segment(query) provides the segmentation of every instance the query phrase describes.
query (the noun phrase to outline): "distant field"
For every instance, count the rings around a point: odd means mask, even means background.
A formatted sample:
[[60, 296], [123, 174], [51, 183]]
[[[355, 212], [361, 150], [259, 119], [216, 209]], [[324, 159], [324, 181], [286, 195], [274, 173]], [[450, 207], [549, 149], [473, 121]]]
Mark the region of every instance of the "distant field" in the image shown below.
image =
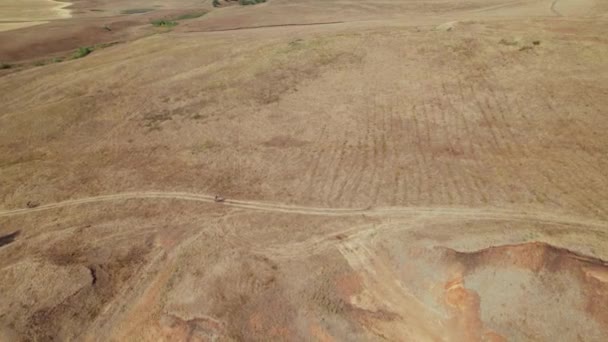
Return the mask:
[[50, 0], [0, 0], [0, 31], [4, 31], [16, 29], [45, 23], [49, 20], [66, 18], [70, 18], [70, 10], [64, 8], [71, 4], [67, 2], [61, 2]]

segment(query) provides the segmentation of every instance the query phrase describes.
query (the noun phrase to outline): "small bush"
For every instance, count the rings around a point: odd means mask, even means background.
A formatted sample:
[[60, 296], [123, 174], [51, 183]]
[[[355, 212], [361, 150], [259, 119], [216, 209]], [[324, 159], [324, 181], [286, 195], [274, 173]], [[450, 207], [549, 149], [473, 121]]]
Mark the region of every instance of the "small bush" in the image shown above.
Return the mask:
[[266, 0], [239, 0], [239, 4], [245, 6], [249, 5], [253, 5], [266, 2]]
[[77, 51], [75, 53], [73, 57], [76, 59], [84, 57], [90, 54], [94, 50], [90, 47], [79, 47]]
[[172, 27], [177, 25], [178, 23], [175, 21], [168, 20], [162, 19], [151, 20], [152, 25], [156, 27]]
[[9, 69], [13, 66], [11, 64], [5, 63], [0, 63], [0, 69]]
[[213, 0], [213, 7], [219, 7], [221, 5], [219, 0]]

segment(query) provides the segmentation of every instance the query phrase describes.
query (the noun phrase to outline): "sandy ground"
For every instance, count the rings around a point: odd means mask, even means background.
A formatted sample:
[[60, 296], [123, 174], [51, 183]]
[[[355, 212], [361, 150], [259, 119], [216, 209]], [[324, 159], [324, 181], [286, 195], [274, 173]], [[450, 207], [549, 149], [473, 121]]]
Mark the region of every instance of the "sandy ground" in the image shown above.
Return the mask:
[[0, 23], [0, 32], [14, 30], [28, 27], [45, 24], [49, 22], [47, 21], [27, 21], [25, 22], [6, 22]]
[[[0, 340], [154, 341], [604, 341], [608, 335], [608, 127], [605, 111], [608, 106], [608, 6], [601, 1], [351, 1], [273, 0], [260, 6], [220, 8], [161, 32], [149, 27], [150, 18], [209, 8], [184, 2], [158, 11], [124, 15], [124, 1], [74, 2], [78, 17], [0, 34], [0, 39], [25, 38], [18, 44], [0, 45], [0, 54], [16, 56], [15, 60], [52, 55], [64, 50], [40, 44], [39, 29], [65, 34], [88, 22], [86, 38], [97, 43], [105, 38], [96, 29], [104, 22], [130, 22], [110, 35], [124, 43], [101, 49], [84, 58], [5, 72], [0, 81]], [[24, 46], [38, 46], [36, 54], [27, 55]], [[96, 7], [112, 13], [86, 15]], [[221, 204], [214, 201], [215, 193], [227, 197]]]

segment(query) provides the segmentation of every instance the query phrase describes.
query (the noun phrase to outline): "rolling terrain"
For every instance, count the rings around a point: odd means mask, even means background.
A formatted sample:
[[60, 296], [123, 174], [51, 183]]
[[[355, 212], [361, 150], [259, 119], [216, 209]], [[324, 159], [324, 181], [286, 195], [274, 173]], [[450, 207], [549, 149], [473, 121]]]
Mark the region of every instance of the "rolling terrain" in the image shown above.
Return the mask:
[[[608, 5], [599, 0], [451, 1], [274, 0], [253, 6], [212, 7], [210, 2], [178, 1], [168, 4], [104, 0], [73, 2], [70, 18], [0, 33], [0, 60], [15, 64], [0, 73], [0, 340], [22, 341], [358, 341], [604, 341], [608, 335], [608, 96]], [[77, 46], [101, 46], [85, 57], [35, 66], [32, 62], [69, 55]], [[199, 13], [168, 28], [153, 27], [149, 20], [182, 16]], [[217, 193], [227, 200], [215, 203]]]

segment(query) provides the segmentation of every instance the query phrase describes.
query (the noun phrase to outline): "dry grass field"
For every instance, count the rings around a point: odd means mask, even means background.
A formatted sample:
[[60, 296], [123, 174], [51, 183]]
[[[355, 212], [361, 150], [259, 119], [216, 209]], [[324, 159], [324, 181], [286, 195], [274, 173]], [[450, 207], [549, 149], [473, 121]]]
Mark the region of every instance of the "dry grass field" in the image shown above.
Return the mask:
[[0, 32], [10, 30], [47, 23], [51, 19], [70, 18], [70, 11], [64, 8], [70, 4], [51, 0], [2, 0], [0, 3]]
[[[424, 0], [355, 1], [351, 0], [273, 0], [254, 6], [211, 7], [211, 2], [175, 1], [168, 5], [106, 0], [73, 2], [72, 18], [0, 33], [0, 61], [16, 65], [0, 72], [0, 340], [29, 341], [606, 341], [608, 334], [608, 4], [600, 0]], [[84, 57], [34, 66], [33, 61], [71, 54], [76, 47], [115, 42]], [[149, 20], [176, 17], [195, 11], [208, 12], [168, 28], [153, 27]], [[216, 193], [227, 198], [215, 203]]]

